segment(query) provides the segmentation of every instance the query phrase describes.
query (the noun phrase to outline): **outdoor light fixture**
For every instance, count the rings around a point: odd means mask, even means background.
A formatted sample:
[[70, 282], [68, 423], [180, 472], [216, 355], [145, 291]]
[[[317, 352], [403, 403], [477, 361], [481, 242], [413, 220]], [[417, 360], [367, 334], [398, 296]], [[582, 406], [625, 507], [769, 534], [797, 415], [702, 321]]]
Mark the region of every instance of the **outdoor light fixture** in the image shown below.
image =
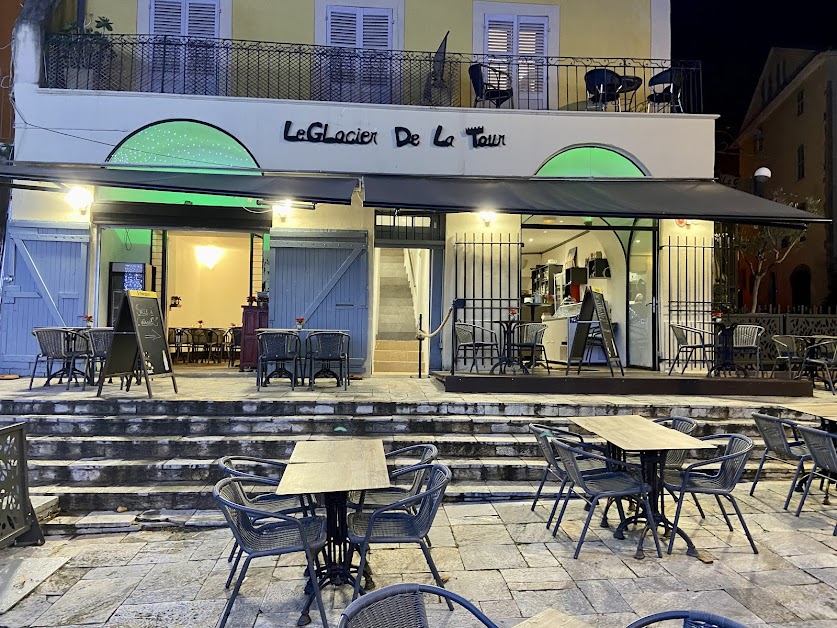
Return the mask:
[[763, 197], [764, 195], [764, 186], [771, 177], [772, 173], [770, 169], [766, 167], [760, 167], [755, 172], [753, 176], [754, 186], [754, 192], [756, 196]]
[[83, 215], [86, 215], [94, 199], [93, 194], [89, 189], [79, 186], [71, 186], [65, 196], [66, 200], [71, 207]]
[[484, 222], [486, 227], [489, 227], [491, 223], [495, 220], [496, 216], [496, 212], [489, 210], [482, 210], [477, 213], [480, 218]]
[[195, 252], [198, 262], [202, 264], [211, 270], [216, 266], [223, 254], [223, 250], [221, 248], [213, 246], [195, 246]]
[[290, 215], [292, 211], [292, 207], [293, 203], [291, 199], [285, 199], [282, 201], [271, 205], [273, 212], [274, 216], [278, 217], [280, 221], [285, 222]]

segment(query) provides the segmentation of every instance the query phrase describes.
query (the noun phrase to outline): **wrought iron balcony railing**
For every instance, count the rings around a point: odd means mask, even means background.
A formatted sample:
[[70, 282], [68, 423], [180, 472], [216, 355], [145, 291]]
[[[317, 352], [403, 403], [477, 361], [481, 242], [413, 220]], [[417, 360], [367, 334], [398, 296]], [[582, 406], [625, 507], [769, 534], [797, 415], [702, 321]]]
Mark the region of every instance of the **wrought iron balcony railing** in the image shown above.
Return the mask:
[[148, 35], [48, 34], [45, 39], [43, 85], [48, 88], [103, 90], [422, 106], [496, 107], [542, 110], [596, 110], [702, 112], [701, 62], [621, 58], [573, 58], [538, 56], [472, 55], [458, 53], [390, 51], [248, 41]]

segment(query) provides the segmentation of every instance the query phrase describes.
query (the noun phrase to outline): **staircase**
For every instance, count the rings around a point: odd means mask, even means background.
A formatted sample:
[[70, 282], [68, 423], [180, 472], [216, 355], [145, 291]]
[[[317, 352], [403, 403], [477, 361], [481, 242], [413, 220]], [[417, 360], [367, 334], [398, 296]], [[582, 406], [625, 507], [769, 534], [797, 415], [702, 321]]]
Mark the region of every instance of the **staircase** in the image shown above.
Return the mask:
[[[440, 460], [451, 467], [454, 478], [446, 494], [447, 500], [532, 498], [543, 471], [543, 459], [527, 427], [531, 421], [570, 426], [566, 416], [604, 414], [634, 414], [640, 409], [627, 403], [606, 408], [578, 405], [536, 409], [522, 404], [473, 403], [460, 404], [339, 402], [220, 402], [215, 405], [184, 401], [152, 401], [132, 413], [120, 412], [113, 402], [86, 401], [42, 404], [42, 408], [11, 414], [6, 406], [0, 416], [0, 427], [23, 420], [27, 425], [31, 495], [58, 496], [61, 511], [176, 509], [215, 509], [210, 488], [221, 477], [214, 461], [224, 455], [242, 455], [287, 460], [296, 442], [339, 433], [346, 436], [382, 438], [387, 451], [414, 444], [432, 442], [439, 448]], [[748, 414], [757, 408], [711, 408], [716, 418], [706, 418], [706, 408], [695, 417], [699, 423], [695, 436], [733, 432], [750, 435], [757, 443], [744, 478], [751, 479], [764, 447]], [[661, 404], [641, 407], [644, 416], [655, 417], [690, 414], [683, 409]], [[762, 477], [791, 479], [792, 466], [769, 462]], [[796, 419], [812, 417], [785, 410], [781, 416]], [[557, 486], [549, 486], [544, 496], [553, 495]], [[396, 467], [406, 460], [389, 460]]]
[[413, 299], [405, 266], [403, 249], [380, 249], [379, 268], [379, 286], [378, 323], [373, 364], [373, 372], [382, 373], [413, 373], [417, 372], [418, 356], [417, 343], [415, 339], [415, 313]]

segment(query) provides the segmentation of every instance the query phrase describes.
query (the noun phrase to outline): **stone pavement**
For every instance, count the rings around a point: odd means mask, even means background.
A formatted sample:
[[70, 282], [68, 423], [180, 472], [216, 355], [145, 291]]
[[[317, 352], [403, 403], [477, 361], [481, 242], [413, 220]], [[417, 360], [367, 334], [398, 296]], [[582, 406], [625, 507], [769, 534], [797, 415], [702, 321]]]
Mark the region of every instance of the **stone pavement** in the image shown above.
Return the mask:
[[[475, 602], [500, 626], [513, 626], [548, 606], [578, 616], [595, 628], [622, 628], [638, 617], [664, 610], [683, 608], [707, 610], [728, 616], [750, 626], [768, 625], [774, 628], [834, 628], [837, 624], [837, 537], [832, 536], [837, 508], [823, 505], [821, 492], [813, 492], [800, 519], [781, 510], [787, 482], [761, 481], [753, 499], [746, 495], [750, 485], [742, 484], [736, 493], [760, 552], [754, 556], [739, 528], [729, 533], [716, 507], [703, 498], [707, 519], [702, 522], [691, 503], [684, 507], [683, 528], [716, 560], [709, 566], [686, 556], [683, 542], [676, 544], [674, 554], [660, 559], [653, 554], [641, 562], [633, 558], [637, 532], [629, 533], [624, 541], [613, 539], [611, 531], [592, 526], [578, 561], [571, 558], [584, 514], [580, 500], [574, 500], [556, 539], [544, 527], [549, 505], [545, 501], [532, 513], [527, 502], [445, 504], [431, 532], [432, 553], [450, 588]], [[223, 609], [231, 538], [226, 529], [171, 528], [132, 532], [48, 538], [45, 547], [0, 549], [0, 575], [18, 567], [14, 581], [0, 580], [0, 599], [3, 587], [25, 587], [40, 574], [57, 569], [0, 619], [0, 627], [212, 628]], [[254, 561], [228, 625], [232, 628], [283, 628], [295, 626], [304, 583], [298, 555], [277, 560], [261, 559]], [[431, 581], [418, 547], [392, 545], [374, 549], [370, 559], [378, 587], [402, 581]], [[436, 626], [458, 627], [476, 625], [458, 612], [451, 614], [435, 599], [427, 599]], [[328, 587], [324, 595], [333, 627], [351, 595], [347, 586], [337, 591]], [[313, 626], [321, 625], [315, 612]]]

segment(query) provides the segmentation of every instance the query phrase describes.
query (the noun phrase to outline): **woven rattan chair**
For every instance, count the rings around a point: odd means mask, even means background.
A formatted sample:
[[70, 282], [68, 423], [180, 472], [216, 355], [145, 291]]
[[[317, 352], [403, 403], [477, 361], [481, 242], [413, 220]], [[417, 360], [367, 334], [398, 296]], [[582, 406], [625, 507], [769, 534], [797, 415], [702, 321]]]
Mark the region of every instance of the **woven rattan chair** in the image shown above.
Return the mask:
[[471, 369], [479, 373], [478, 352], [480, 356], [480, 360], [484, 359], [486, 348], [489, 353], [489, 359], [494, 363], [495, 357], [499, 359], [500, 352], [497, 333], [490, 329], [478, 325], [466, 323], [456, 323], [454, 328], [456, 340], [456, 360], [461, 356], [466, 364], [469, 349], [472, 360]]
[[[301, 342], [299, 336], [294, 332], [284, 331], [280, 332], [261, 332], [257, 337], [259, 350], [256, 370], [257, 390], [268, 383], [267, 379], [270, 364], [274, 364], [279, 368], [283, 369], [291, 374], [290, 378], [291, 388], [295, 388], [297, 381], [297, 367], [301, 360]], [[290, 362], [292, 368], [288, 371], [285, 365]]]
[[333, 331], [315, 332], [308, 335], [306, 342], [306, 354], [305, 359], [307, 370], [309, 390], [313, 390], [316, 376], [314, 369], [315, 362], [319, 362], [322, 369], [331, 370], [331, 364], [336, 362], [338, 366], [336, 377], [338, 387], [342, 384], [346, 391], [349, 384], [349, 374], [350, 335], [344, 332]]
[[408, 583], [392, 585], [367, 594], [351, 603], [342, 614], [338, 628], [431, 628], [424, 604], [423, 594], [429, 594], [452, 601], [469, 612], [469, 619], [475, 620], [488, 628], [499, 628], [472, 603], [458, 595], [443, 588], [422, 584]]
[[[67, 391], [74, 377], [75, 366], [78, 359], [83, 362], [83, 373], [87, 373], [89, 358], [87, 339], [80, 333], [63, 328], [38, 328], [33, 330], [39, 345], [39, 353], [36, 357], [31, 376], [29, 388], [31, 390], [38, 364], [40, 359], [44, 358], [46, 369], [46, 385], [53, 376], [60, 372], [67, 377]], [[60, 363], [61, 367], [58, 371], [53, 371], [56, 362]], [[83, 390], [86, 383], [86, 376], [83, 380]]]
[[[688, 417], [672, 417], [656, 419], [652, 422], [691, 436], [697, 427], [697, 421]], [[665, 469], [679, 470], [685, 462], [688, 452], [687, 450], [671, 450], [666, 454]]]
[[101, 369], [106, 361], [113, 339], [113, 328], [108, 327], [102, 328], [88, 328], [84, 333], [87, 338], [89, 351], [90, 355], [88, 368], [89, 378], [91, 384], [95, 382], [95, 377], [97, 366]]
[[[798, 479], [803, 470], [805, 461], [811, 460], [811, 456], [799, 433], [797, 424], [792, 421], [754, 412], [753, 417], [757, 428], [765, 444], [765, 448], [753, 481], [749, 494], [753, 494], [760, 477], [764, 463], [768, 459], [796, 466], [795, 473], [784, 504], [784, 510], [787, 510]], [[791, 434], [791, 439], [788, 438], [788, 430]]]
[[682, 623], [672, 624], [665, 624], [673, 627], [679, 625], [685, 628], [748, 628], [745, 625], [731, 619], [716, 615], [700, 611], [683, 611], [673, 610], [659, 613], [642, 618], [630, 624], [627, 628], [643, 628], [650, 625], [662, 622], [676, 620], [682, 620]]
[[[407, 457], [414, 457], [415, 461], [399, 468], [390, 474], [390, 481], [400, 481], [410, 480], [410, 485], [394, 485], [387, 488], [362, 491], [353, 491], [349, 493], [348, 502], [358, 510], [364, 509], [375, 509], [417, 495], [425, 484], [429, 467], [438, 457], [438, 448], [431, 444], [420, 444], [406, 447], [386, 453], [386, 458], [391, 459]], [[423, 468], [419, 471], [415, 470], [418, 466]]]
[[[310, 591], [309, 596], [316, 598], [324, 628], [328, 628], [326, 613], [321, 597], [314, 560], [316, 555], [326, 545], [326, 519], [318, 516], [298, 517], [271, 512], [250, 506], [240, 497], [245, 493], [242, 484], [262, 484], [268, 487], [274, 486], [270, 481], [233, 477], [223, 479], [214, 487], [213, 494], [239, 547], [247, 555], [217, 628], [224, 628], [252, 559], [262, 557], [305, 552]], [[230, 575], [237, 569], [238, 558]], [[228, 589], [231, 578], [227, 582]]]
[[[670, 324], [671, 331], [675, 338], [678, 348], [676, 356], [668, 372], [670, 376], [680, 359], [682, 353], [686, 354], [681, 374], [685, 372], [696, 351], [701, 350], [702, 359], [707, 368], [712, 368], [708, 357], [707, 350], [714, 349], [714, 342], [706, 342], [705, 337], [706, 332], [701, 329], [678, 324]], [[689, 335], [692, 335], [694, 339], [690, 340]]]
[[[442, 464], [414, 466], [415, 471], [427, 472], [428, 480], [423, 492], [370, 512], [365, 511], [350, 513], [348, 517], [348, 537], [351, 544], [348, 560], [350, 563], [352, 554], [356, 549], [360, 555], [360, 564], [357, 574], [363, 574], [369, 546], [376, 543], [415, 543], [420, 546], [437, 585], [445, 588], [425, 541], [451, 478], [451, 470]], [[361, 578], [356, 577], [353, 601], [359, 595]], [[448, 607], [453, 610], [452, 603], [448, 600]]]
[[[827, 482], [832, 481], [837, 474], [837, 434], [830, 433], [822, 430], [799, 426], [799, 432], [808, 448], [813, 461], [813, 467], [808, 478], [803, 494], [795, 514], [799, 516], [809, 493], [814, 477], [819, 477]], [[833, 534], [837, 537], [837, 525]]]
[[[620, 513], [620, 518], [625, 519], [619, 498], [628, 497], [637, 497], [649, 518], [652, 512], [649, 501], [649, 487], [642, 478], [642, 465], [622, 461], [594, 454], [588, 450], [570, 446], [555, 439], [551, 439], [573, 485], [570, 490], [580, 489], [582, 498], [589, 504], [589, 510], [573, 558], [577, 559], [597, 505], [599, 501], [614, 498]], [[584, 474], [580, 465], [595, 460], [609, 470], [592, 474]], [[656, 526], [650, 526], [658, 556], [663, 557]], [[560, 524], [560, 515], [556, 527]], [[625, 469], [618, 472], [614, 469]]]
[[[720, 497], [725, 497], [732, 505], [754, 553], [758, 551], [747, 527], [736, 500], [732, 493], [740, 480], [754, 447], [753, 441], [746, 436], [735, 434], [720, 434], [700, 438], [704, 441], [717, 441], [719, 445], [725, 445], [725, 450], [722, 456], [693, 463], [687, 466], [683, 471], [679, 481], [673, 482], [667, 477], [664, 485], [666, 489], [677, 495], [677, 505], [673, 527], [677, 527], [682, 508], [684, 496], [688, 494], [701, 494], [714, 495], [729, 530], [734, 530]], [[672, 533], [668, 546], [668, 554], [672, 553], [676, 535]]]
[[228, 330], [226, 338], [229, 362], [229, 367], [234, 367], [237, 352], [240, 358], [242, 331], [242, 327], [233, 327]]
[[805, 355], [806, 345], [803, 339], [799, 336], [787, 335], [773, 335], [772, 339], [776, 347], [777, 356], [774, 360], [773, 366], [771, 370], [771, 377], [775, 377], [775, 372], [780, 366], [784, 366], [787, 370], [789, 379], [793, 377], [794, 367], [798, 368], [801, 367]]
[[757, 325], [746, 325], [738, 324], [733, 331], [733, 354], [754, 354], [755, 356], [757, 373], [762, 373], [761, 361], [760, 340], [765, 330], [764, 327]]
[[512, 348], [522, 363], [527, 357], [529, 360], [528, 368], [533, 368], [539, 364], [545, 366], [549, 375], [550, 369], [543, 339], [543, 337], [548, 325], [541, 323], [526, 323], [517, 326], [516, 331], [517, 337], [516, 342], [512, 343]]
[[835, 388], [833, 378], [833, 373], [837, 368], [837, 338], [826, 338], [818, 338], [816, 343], [807, 348], [805, 357], [800, 368], [800, 376], [805, 372], [809, 372], [813, 382], [818, 372], [822, 373], [821, 379], [827, 384], [833, 395], [835, 394]]

